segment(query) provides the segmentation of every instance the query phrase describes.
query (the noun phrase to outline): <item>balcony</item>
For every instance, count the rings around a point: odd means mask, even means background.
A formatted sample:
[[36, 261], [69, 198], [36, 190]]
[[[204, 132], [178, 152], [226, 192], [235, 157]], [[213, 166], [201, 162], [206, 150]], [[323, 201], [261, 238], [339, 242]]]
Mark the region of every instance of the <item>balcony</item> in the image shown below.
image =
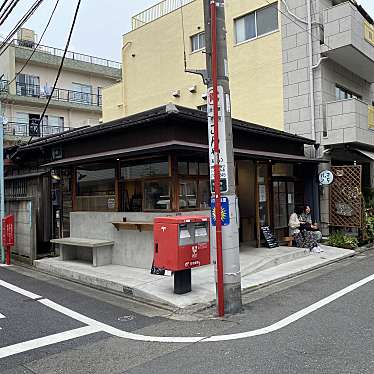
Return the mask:
[[166, 15], [192, 2], [196, 0], [165, 0], [147, 9], [132, 17], [132, 30], [134, 30], [153, 21]]
[[[66, 58], [64, 64], [64, 68], [74, 71], [81, 72], [87, 72], [101, 76], [110, 77], [117, 80], [122, 78], [122, 72], [121, 74], [122, 64], [119, 62], [70, 51], [67, 51]], [[17, 39], [12, 41], [12, 43], [15, 47], [15, 57], [20, 60], [27, 60], [30, 56], [32, 52], [33, 54], [31, 61], [36, 64], [47, 65], [57, 67], [60, 65], [64, 50], [58, 48], [42, 45], [38, 45], [34, 53], [33, 53], [37, 43], [28, 41], [18, 40]]]
[[45, 125], [41, 126], [37, 123], [22, 123], [14, 121], [9, 121], [4, 127], [4, 135], [8, 141], [11, 140], [16, 140], [20, 138], [31, 137], [43, 137], [56, 134], [61, 133], [72, 129], [69, 127], [63, 127], [51, 126]]
[[322, 52], [331, 59], [353, 72], [370, 83], [374, 83], [374, 26], [366, 20], [352, 3], [348, 1], [332, 7], [324, 11], [324, 37], [325, 43], [322, 47]]
[[353, 143], [369, 145], [373, 146], [374, 142], [374, 107], [367, 104], [360, 100], [356, 99], [350, 99], [338, 101], [330, 102], [326, 104], [326, 118], [327, 136], [322, 139], [322, 144], [325, 145]]

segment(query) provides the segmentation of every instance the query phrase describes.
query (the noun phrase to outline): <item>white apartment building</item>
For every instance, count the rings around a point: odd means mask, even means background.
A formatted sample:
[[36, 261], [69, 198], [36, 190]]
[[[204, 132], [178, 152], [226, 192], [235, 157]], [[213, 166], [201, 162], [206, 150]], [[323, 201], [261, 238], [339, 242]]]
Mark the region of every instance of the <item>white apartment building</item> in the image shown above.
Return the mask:
[[[8, 144], [26, 140], [32, 137], [40, 137], [54, 134], [74, 128], [89, 125], [97, 124], [101, 121], [102, 113], [102, 88], [117, 82], [121, 78], [121, 64], [117, 62], [69, 51], [66, 56], [62, 71], [42, 125], [39, 127], [39, 120], [52, 89], [63, 54], [63, 50], [57, 48], [41, 45], [33, 52], [36, 45], [36, 36], [33, 30], [21, 29], [18, 34], [17, 38], [0, 58], [0, 82], [1, 117], [5, 130], [5, 140]], [[30, 61], [24, 66], [31, 55]]]

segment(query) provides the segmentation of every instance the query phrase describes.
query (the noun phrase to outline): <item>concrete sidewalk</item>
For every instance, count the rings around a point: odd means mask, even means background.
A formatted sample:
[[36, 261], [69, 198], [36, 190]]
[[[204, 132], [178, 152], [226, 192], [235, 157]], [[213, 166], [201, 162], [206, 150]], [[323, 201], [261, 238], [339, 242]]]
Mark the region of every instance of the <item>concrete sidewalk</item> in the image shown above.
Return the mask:
[[[149, 270], [116, 265], [110, 265], [95, 267], [86, 262], [76, 261], [61, 261], [57, 258], [47, 258], [34, 261], [34, 266], [41, 271], [47, 272], [63, 278], [75, 281], [95, 287], [120, 293], [142, 299], [174, 309], [190, 307], [197, 304], [204, 305], [210, 305], [216, 300], [215, 288], [214, 269], [213, 265], [206, 266], [192, 270], [192, 292], [184, 295], [177, 295], [173, 293], [173, 278], [169, 276], [152, 275]], [[273, 249], [265, 248], [253, 248], [242, 246], [240, 255], [242, 278], [242, 288], [244, 292], [298, 275], [350, 256], [354, 255], [355, 251], [331, 247], [323, 246], [324, 252], [317, 254], [310, 254], [299, 248], [281, 247]]]

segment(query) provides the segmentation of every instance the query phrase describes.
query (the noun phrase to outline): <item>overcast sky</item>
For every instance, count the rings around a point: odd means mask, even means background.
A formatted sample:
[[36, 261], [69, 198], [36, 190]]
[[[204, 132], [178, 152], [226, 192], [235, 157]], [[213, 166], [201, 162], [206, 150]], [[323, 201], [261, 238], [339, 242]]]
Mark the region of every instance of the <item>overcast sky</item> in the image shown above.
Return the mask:
[[[96, 56], [120, 61], [121, 45], [121, 36], [131, 29], [131, 16], [159, 2], [158, 0], [82, 0], [79, 15], [70, 46], [71, 50]], [[60, 0], [59, 4], [52, 22], [43, 39], [42, 44], [63, 48], [66, 40], [75, 8], [76, 0]], [[42, 5], [28, 22], [26, 26], [35, 30], [39, 36], [42, 32], [48, 19], [56, 0], [44, 0]], [[21, 0], [12, 15], [4, 25], [0, 26], [0, 36], [5, 36], [14, 25], [35, 0]], [[373, 18], [374, 16], [374, 0], [357, 0]]]

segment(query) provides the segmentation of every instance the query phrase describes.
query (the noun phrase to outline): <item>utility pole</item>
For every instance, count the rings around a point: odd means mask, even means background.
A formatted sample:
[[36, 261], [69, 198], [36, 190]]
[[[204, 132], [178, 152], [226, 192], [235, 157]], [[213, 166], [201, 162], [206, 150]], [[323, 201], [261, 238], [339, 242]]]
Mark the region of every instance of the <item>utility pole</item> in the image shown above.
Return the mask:
[[[0, 99], [0, 116], [1, 120], [0, 133], [0, 196], [0, 231], [2, 234], [2, 219], [4, 218], [5, 212], [5, 199], [4, 192], [5, 194], [4, 181], [4, 126], [4, 122], [2, 112], [2, 104]], [[1, 240], [0, 246], [1, 250], [1, 263], [5, 264], [5, 249]], [[1, 82], [1, 77], [0, 80]]]
[[241, 279], [239, 249], [239, 237], [238, 206], [235, 191], [235, 173], [232, 130], [231, 107], [228, 71], [226, 34], [224, 0], [204, 0], [205, 37], [206, 43], [206, 59], [208, 79], [208, 117], [209, 139], [209, 154], [211, 189], [213, 194], [215, 218], [211, 233], [212, 245], [216, 253], [216, 279], [218, 315], [222, 316], [226, 313], [239, 313], [242, 307], [241, 290]]

